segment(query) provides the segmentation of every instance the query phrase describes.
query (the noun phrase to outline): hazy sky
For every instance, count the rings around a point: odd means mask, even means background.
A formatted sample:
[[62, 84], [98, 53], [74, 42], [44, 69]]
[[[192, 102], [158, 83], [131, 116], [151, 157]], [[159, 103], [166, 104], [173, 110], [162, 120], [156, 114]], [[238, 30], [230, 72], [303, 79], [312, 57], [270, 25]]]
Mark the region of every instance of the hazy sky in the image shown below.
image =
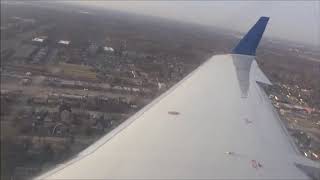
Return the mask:
[[163, 17], [183, 21], [191, 22], [208, 25], [218, 26], [237, 30], [245, 33], [251, 25], [261, 16], [267, 16], [271, 17], [266, 34], [267, 35], [295, 41], [305, 42], [320, 46], [320, 1], [316, 1], [88, 1], [90, 2], [80, 1], [78, 3], [114, 9], [123, 11]]

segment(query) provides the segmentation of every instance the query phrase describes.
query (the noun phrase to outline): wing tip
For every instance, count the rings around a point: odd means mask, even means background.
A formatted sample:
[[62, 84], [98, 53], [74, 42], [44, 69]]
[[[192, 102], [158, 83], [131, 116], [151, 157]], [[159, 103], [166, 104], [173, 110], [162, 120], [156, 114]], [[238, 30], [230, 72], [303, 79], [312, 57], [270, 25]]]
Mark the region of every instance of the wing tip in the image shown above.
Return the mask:
[[249, 30], [247, 34], [243, 37], [237, 45], [232, 51], [232, 53], [236, 54], [240, 54], [247, 55], [255, 56], [257, 46], [258, 46], [266, 27], [270, 17], [265, 16], [261, 16], [254, 26]]

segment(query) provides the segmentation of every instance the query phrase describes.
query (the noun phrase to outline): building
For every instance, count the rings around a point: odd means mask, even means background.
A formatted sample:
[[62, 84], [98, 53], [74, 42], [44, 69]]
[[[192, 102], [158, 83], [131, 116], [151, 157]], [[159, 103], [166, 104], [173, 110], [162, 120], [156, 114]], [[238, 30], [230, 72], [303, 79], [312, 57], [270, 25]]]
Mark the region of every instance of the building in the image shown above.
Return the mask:
[[64, 40], [59, 40], [58, 43], [59, 44], [68, 46], [70, 43], [70, 41]]
[[47, 38], [46, 36], [39, 36], [41, 37], [36, 37], [32, 39], [32, 42], [41, 43], [45, 42]]
[[114, 52], [114, 49], [111, 47], [106, 46], [102, 49], [104, 49], [104, 51], [109, 52]]

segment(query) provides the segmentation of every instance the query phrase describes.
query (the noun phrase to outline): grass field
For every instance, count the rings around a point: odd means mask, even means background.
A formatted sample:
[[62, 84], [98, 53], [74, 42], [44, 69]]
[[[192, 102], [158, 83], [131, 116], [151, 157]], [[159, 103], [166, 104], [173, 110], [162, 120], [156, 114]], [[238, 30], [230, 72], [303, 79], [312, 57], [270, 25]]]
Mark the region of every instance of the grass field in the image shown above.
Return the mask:
[[87, 66], [77, 65], [76, 64], [60, 63], [57, 68], [60, 70], [60, 76], [66, 77], [75, 78], [79, 80], [83, 80], [96, 81], [98, 80], [96, 74], [91, 67]]

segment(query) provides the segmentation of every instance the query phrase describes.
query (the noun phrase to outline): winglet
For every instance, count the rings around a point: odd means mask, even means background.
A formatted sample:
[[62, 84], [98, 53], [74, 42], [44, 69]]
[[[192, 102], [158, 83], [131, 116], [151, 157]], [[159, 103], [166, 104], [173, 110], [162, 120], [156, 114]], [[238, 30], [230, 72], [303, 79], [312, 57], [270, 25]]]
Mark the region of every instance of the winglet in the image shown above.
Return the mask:
[[257, 22], [249, 31], [240, 41], [237, 45], [232, 51], [232, 53], [237, 54], [250, 55], [255, 56], [256, 52], [256, 49], [260, 41], [267, 24], [269, 19], [269, 17], [260, 17], [260, 18]]

